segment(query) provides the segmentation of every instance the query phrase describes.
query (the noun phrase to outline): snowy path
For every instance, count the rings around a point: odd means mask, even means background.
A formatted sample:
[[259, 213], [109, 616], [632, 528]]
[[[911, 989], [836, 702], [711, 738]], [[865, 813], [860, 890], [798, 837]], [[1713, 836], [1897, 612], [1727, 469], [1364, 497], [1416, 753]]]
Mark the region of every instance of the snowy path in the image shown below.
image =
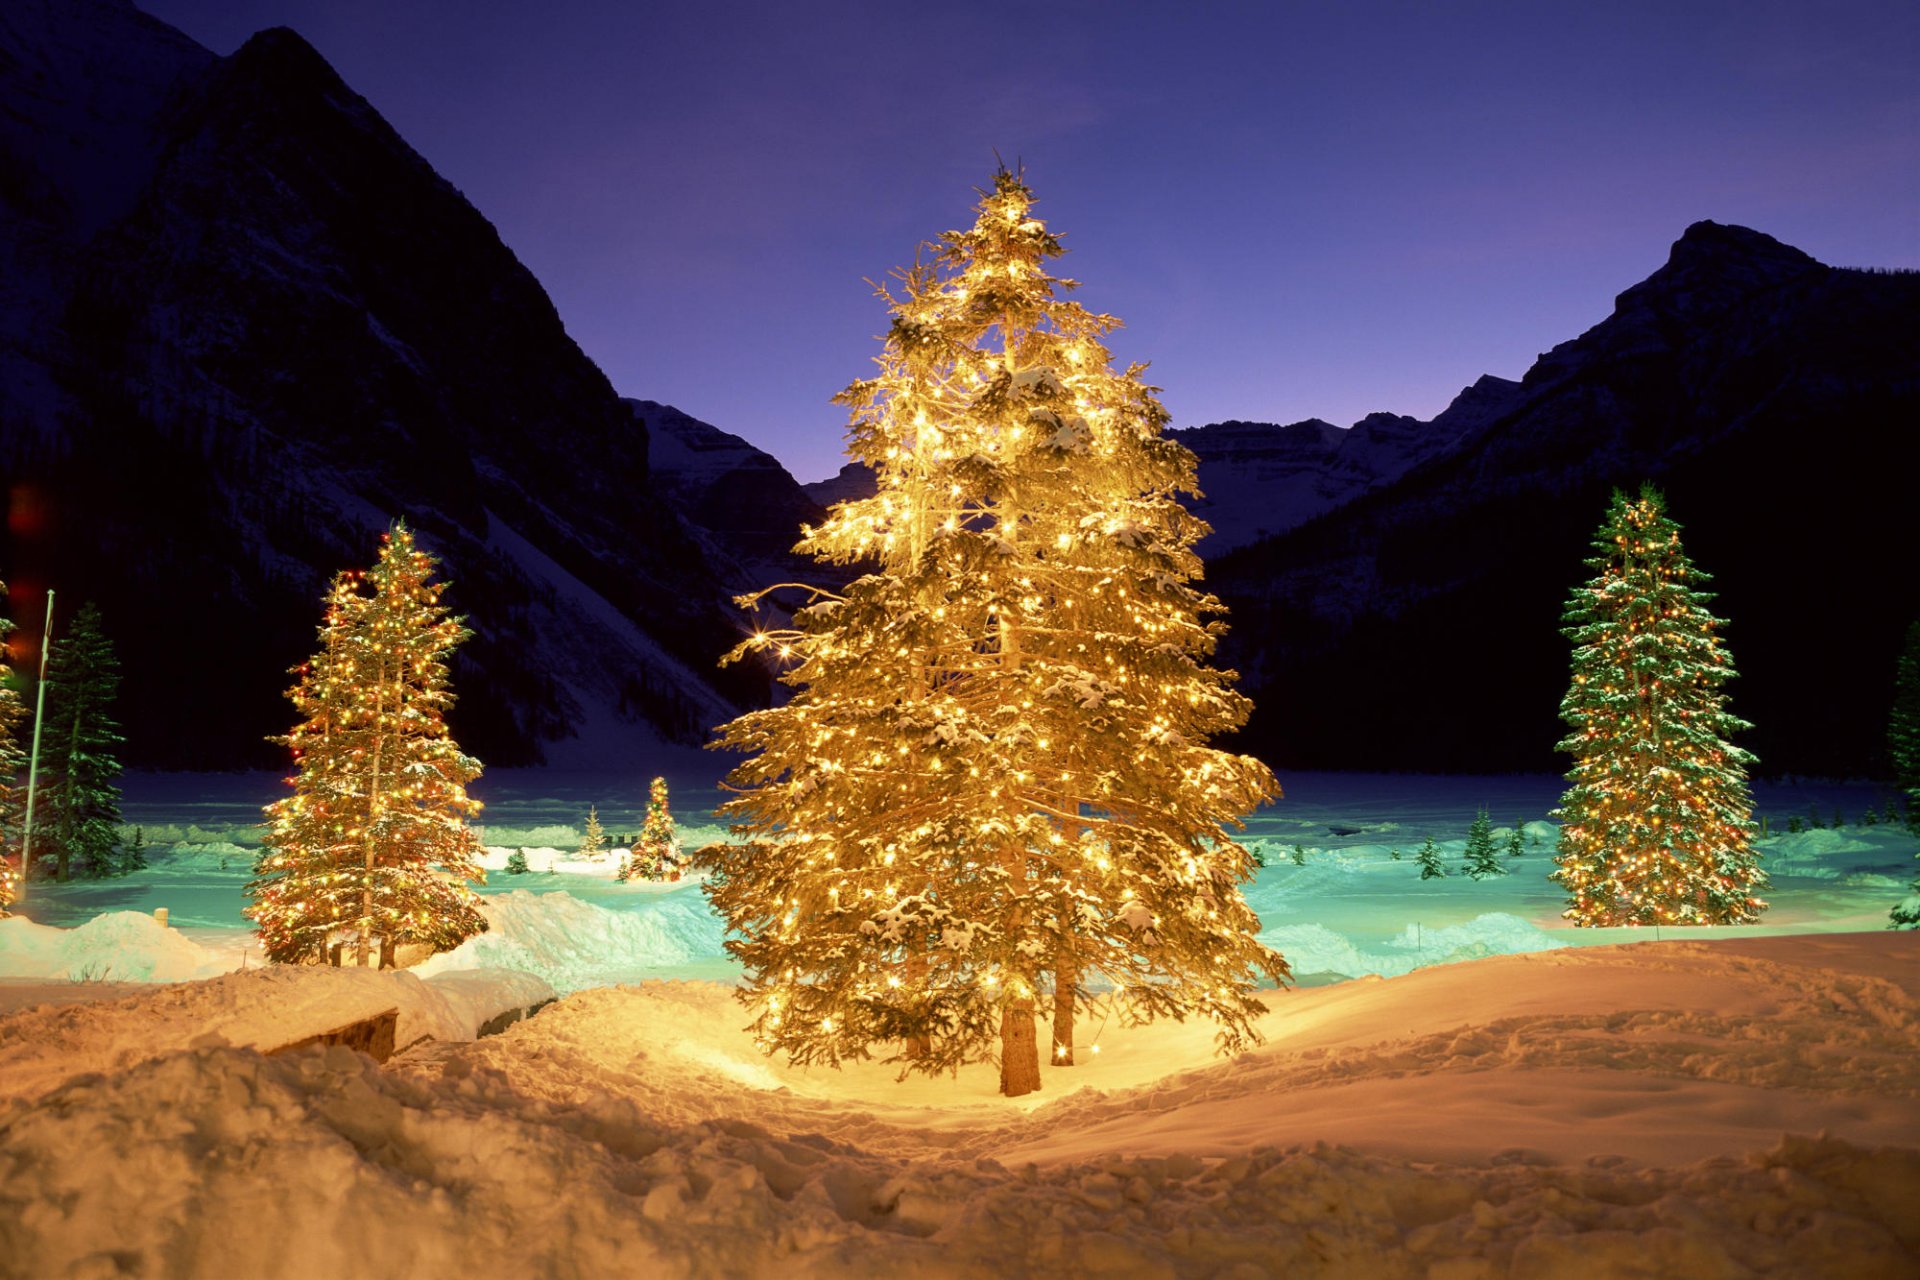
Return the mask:
[[1214, 1061], [1204, 1026], [1105, 1027], [1097, 1060], [1049, 1077], [1038, 1099], [998, 1099], [989, 1066], [896, 1086], [887, 1067], [800, 1071], [760, 1057], [738, 1029], [742, 1011], [717, 983], [656, 983], [581, 991], [496, 1038], [419, 1049], [382, 1068], [338, 1048], [267, 1059], [242, 1049], [205, 1046], [12, 1099], [0, 1111], [0, 1248], [18, 1274], [343, 1275], [511, 1274], [693, 1276], [1353, 1276], [1912, 1276], [1920, 1248], [1920, 937], [1885, 933], [1559, 950], [1273, 995], [1268, 1046], [1230, 1061]]

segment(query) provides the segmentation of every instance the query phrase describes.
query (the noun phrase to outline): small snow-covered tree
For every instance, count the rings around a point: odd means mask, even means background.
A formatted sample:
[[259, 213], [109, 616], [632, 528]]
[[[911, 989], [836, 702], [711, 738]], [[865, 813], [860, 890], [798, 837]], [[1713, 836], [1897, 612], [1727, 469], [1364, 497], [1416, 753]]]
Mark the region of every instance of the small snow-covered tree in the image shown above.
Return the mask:
[[1907, 631], [1903, 647], [1896, 664], [1893, 704], [1889, 715], [1888, 734], [1889, 755], [1895, 783], [1905, 794], [1908, 819], [1920, 811], [1920, 622], [1915, 622]]
[[1491, 876], [1507, 874], [1507, 869], [1502, 863], [1495, 846], [1489, 813], [1485, 807], [1480, 807], [1470, 828], [1464, 853], [1466, 873], [1476, 881]]
[[1429, 835], [1420, 850], [1416, 860], [1421, 872], [1421, 879], [1443, 878], [1448, 874], [1433, 837]]
[[1517, 820], [1515, 826], [1510, 830], [1505, 850], [1506, 857], [1512, 859], [1521, 857], [1524, 853], [1523, 824]]
[[294, 794], [267, 806], [268, 829], [246, 912], [255, 921], [269, 958], [284, 962], [311, 962], [326, 956], [334, 943], [352, 941], [355, 965], [369, 965], [377, 938], [386, 959], [403, 942], [446, 949], [487, 928], [469, 881], [484, 881], [478, 837], [466, 822], [481, 806], [466, 790], [482, 767], [455, 744], [443, 719], [452, 701], [446, 658], [471, 632], [439, 602], [446, 584], [430, 581], [435, 562], [402, 524], [385, 534], [373, 569], [338, 574], [329, 589], [319, 652], [299, 669], [290, 695], [302, 719], [284, 739], [295, 758]]
[[950, 232], [883, 297], [893, 313], [877, 375], [849, 387], [851, 455], [877, 473], [877, 494], [838, 504], [798, 547], [824, 561], [868, 569], [843, 591], [814, 590], [788, 630], [758, 633], [737, 651], [778, 655], [794, 697], [725, 726], [722, 744], [752, 753], [729, 779], [740, 794], [723, 806], [746, 841], [702, 849], [710, 897], [731, 928], [759, 1043], [803, 1062], [867, 1056], [881, 1042], [911, 1071], [938, 1072], [998, 1050], [1002, 1092], [1016, 1096], [1040, 1087], [1036, 1010], [1050, 986], [1055, 1064], [1072, 1063], [1072, 1025], [1087, 974], [1100, 974], [1129, 1019], [1203, 1014], [1220, 1024], [1223, 1048], [1252, 1042], [1258, 976], [1285, 977], [1285, 961], [1254, 938], [1259, 924], [1241, 894], [1253, 862], [1229, 830], [1279, 789], [1264, 764], [1208, 747], [1209, 738], [1243, 724], [1250, 706], [1207, 661], [1222, 630], [1219, 602], [1199, 590], [1195, 541], [1207, 530], [1178, 500], [1195, 489], [1195, 456], [1161, 432], [1167, 418], [1137, 366], [1115, 370], [1102, 339], [1118, 322], [1069, 302], [1046, 264], [1063, 252], [1020, 177], [1002, 170], [968, 230]]
[[1728, 713], [1722, 687], [1735, 672], [1718, 632], [1723, 623], [1707, 610], [1706, 576], [1690, 563], [1660, 492], [1647, 485], [1636, 498], [1616, 492], [1587, 564], [1597, 572], [1568, 602], [1564, 633], [1575, 643], [1572, 682], [1560, 711], [1571, 732], [1559, 745], [1576, 757], [1557, 816], [1562, 822], [1554, 879], [1570, 894], [1566, 917], [1581, 926], [1751, 923], [1763, 909], [1767, 878], [1752, 844], [1752, 801], [1744, 770], [1753, 757], [1726, 739], [1750, 725]]
[[[26, 753], [20, 743], [20, 733], [27, 716], [7, 660], [6, 637], [15, 628], [10, 619], [0, 616], [0, 918], [6, 918], [11, 904], [18, 899], [17, 874], [12, 859], [18, 855], [20, 835], [21, 798], [16, 792], [17, 776], [26, 763]], [[0, 582], [0, 599], [6, 595], [5, 584]]]
[[106, 876], [119, 870], [120, 791], [116, 780], [122, 770], [116, 752], [123, 741], [112, 710], [119, 686], [119, 666], [95, 605], [89, 602], [81, 608], [67, 634], [54, 642], [47, 663], [46, 718], [43, 739], [45, 845], [41, 845], [36, 821], [36, 846], [53, 852], [56, 880], [67, 880], [75, 871], [88, 876]]

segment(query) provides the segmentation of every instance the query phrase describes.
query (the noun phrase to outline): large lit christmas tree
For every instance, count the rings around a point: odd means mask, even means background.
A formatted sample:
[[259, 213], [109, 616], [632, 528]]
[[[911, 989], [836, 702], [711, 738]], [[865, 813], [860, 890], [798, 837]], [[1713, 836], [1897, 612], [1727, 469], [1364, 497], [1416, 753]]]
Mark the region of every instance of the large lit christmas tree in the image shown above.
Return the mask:
[[1752, 923], [1767, 904], [1758, 896], [1769, 884], [1752, 845], [1751, 798], [1744, 771], [1753, 757], [1727, 740], [1750, 725], [1727, 712], [1723, 686], [1735, 672], [1717, 631], [1724, 624], [1707, 610], [1706, 576], [1690, 564], [1661, 495], [1649, 485], [1635, 499], [1616, 492], [1588, 563], [1597, 575], [1574, 593], [1567, 606], [1565, 634], [1575, 643], [1572, 682], [1560, 711], [1571, 731], [1559, 748], [1576, 756], [1558, 816], [1563, 822], [1553, 878], [1571, 895], [1565, 916], [1581, 926]]
[[[0, 616], [0, 918], [5, 918], [18, 896], [17, 875], [13, 859], [20, 857], [22, 802], [16, 787], [17, 776], [26, 765], [26, 754], [20, 743], [20, 732], [26, 714], [7, 662], [6, 637], [15, 628], [11, 620]], [[6, 595], [5, 584], [0, 582], [0, 599]]]
[[1206, 530], [1176, 496], [1194, 491], [1195, 457], [1161, 432], [1167, 417], [1136, 366], [1115, 370], [1102, 339], [1118, 323], [1060, 297], [1073, 284], [1045, 270], [1063, 248], [1035, 216], [1025, 182], [1001, 171], [970, 230], [950, 232], [883, 297], [893, 313], [876, 377], [854, 383], [839, 399], [851, 408], [850, 453], [879, 477], [875, 496], [838, 504], [798, 547], [820, 559], [870, 570], [842, 591], [813, 590], [787, 630], [757, 633], [735, 653], [768, 652], [783, 661], [792, 699], [726, 725], [723, 744], [753, 753], [729, 780], [742, 793], [723, 806], [747, 841], [701, 850], [713, 902], [730, 923], [759, 1042], [802, 1062], [881, 1053], [930, 1074], [998, 1051], [1005, 1094], [1039, 1088], [1036, 1008], [1051, 994], [1055, 1063], [1071, 1063], [1073, 1014], [1097, 974], [1129, 1020], [1200, 1014], [1217, 1021], [1225, 1049], [1252, 1042], [1258, 977], [1284, 978], [1282, 957], [1254, 940], [1258, 923], [1240, 892], [1254, 865], [1228, 829], [1279, 790], [1264, 765], [1205, 745], [1245, 721], [1250, 706], [1207, 661], [1222, 630], [1219, 602], [1200, 591], [1194, 543]]
[[397, 947], [415, 942], [443, 950], [486, 928], [469, 881], [483, 881], [477, 837], [466, 822], [481, 806], [466, 793], [481, 765], [461, 752], [447, 731], [444, 716], [452, 701], [446, 663], [450, 652], [471, 633], [438, 602], [446, 584], [429, 581], [436, 562], [398, 524], [385, 535], [373, 569], [337, 575], [328, 594], [320, 648], [289, 692], [302, 720], [283, 740], [295, 756], [294, 794], [267, 807], [269, 826], [246, 914], [255, 920], [269, 958], [284, 962], [314, 962], [342, 943], [352, 946], [352, 964], [369, 965], [378, 943], [381, 963], [390, 964]]

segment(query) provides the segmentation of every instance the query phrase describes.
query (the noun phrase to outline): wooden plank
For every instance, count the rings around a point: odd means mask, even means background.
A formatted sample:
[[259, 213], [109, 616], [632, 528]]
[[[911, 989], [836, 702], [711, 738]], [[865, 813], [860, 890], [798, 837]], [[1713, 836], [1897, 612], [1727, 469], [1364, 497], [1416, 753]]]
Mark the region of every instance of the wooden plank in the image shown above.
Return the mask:
[[264, 1051], [269, 1057], [314, 1045], [342, 1045], [366, 1053], [383, 1064], [395, 1051], [398, 1009], [394, 1008], [358, 1021]]

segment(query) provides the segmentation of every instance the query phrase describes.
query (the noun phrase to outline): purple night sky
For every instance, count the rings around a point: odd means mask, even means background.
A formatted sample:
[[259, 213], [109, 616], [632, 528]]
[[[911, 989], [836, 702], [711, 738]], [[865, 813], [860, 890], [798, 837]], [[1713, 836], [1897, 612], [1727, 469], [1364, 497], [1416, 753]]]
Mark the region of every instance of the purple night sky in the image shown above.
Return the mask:
[[1482, 372], [1518, 378], [1540, 350], [1601, 320], [1617, 293], [1654, 270], [1687, 224], [1702, 218], [1753, 226], [1835, 265], [1920, 266], [1920, 8], [1909, 0], [1551, 3], [1208, 3], [700, 4], [348, 0], [136, 0], [220, 54], [266, 25], [295, 27], [487, 216], [549, 291], [570, 332], [623, 394], [666, 401], [770, 450], [806, 481], [839, 467], [843, 417], [828, 397], [869, 368], [885, 318], [864, 281], [910, 261], [917, 242], [969, 221], [974, 187], [990, 180], [995, 153], [1024, 161], [1044, 218], [1065, 234], [1082, 301], [1127, 322], [1114, 345], [1120, 358], [1147, 360], [1178, 427], [1231, 418], [1286, 422], [1316, 415], [1344, 426], [1374, 409], [1430, 416]]

